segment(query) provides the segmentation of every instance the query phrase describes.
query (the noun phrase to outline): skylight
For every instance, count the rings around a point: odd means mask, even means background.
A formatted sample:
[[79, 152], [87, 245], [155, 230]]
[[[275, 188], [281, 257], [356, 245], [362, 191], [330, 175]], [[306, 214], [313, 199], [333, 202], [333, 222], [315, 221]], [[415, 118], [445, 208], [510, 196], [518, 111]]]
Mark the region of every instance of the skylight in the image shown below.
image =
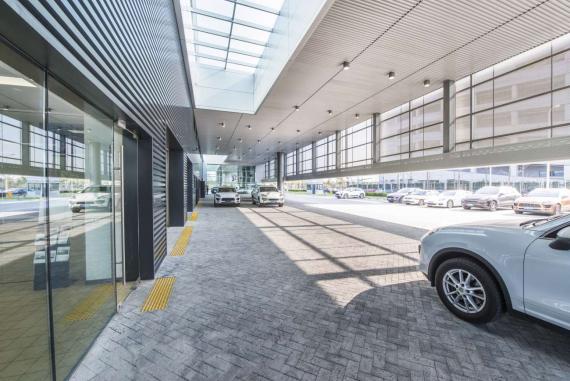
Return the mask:
[[190, 54], [194, 55], [197, 63], [224, 70], [248, 73], [254, 73], [259, 64], [284, 2], [284, 0], [181, 0], [190, 2], [191, 26], [186, 24], [186, 28], [192, 28], [191, 39], [192, 46]]

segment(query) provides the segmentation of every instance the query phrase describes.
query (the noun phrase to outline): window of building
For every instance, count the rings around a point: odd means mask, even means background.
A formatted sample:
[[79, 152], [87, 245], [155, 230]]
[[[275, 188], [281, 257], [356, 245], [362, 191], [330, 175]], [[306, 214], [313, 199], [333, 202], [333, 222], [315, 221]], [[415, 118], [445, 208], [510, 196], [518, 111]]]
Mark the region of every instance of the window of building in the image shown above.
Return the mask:
[[372, 163], [372, 147], [373, 141], [372, 137], [373, 119], [371, 118], [356, 125], [341, 131], [340, 134], [341, 163], [340, 164], [341, 168], [347, 168], [360, 166], [370, 164]]
[[293, 176], [297, 174], [297, 152], [296, 150], [287, 154], [286, 159], [286, 168], [287, 166], [286, 175], [289, 176]]
[[22, 164], [22, 152], [21, 148], [22, 142], [22, 122], [8, 116], [0, 114], [0, 162], [11, 164]]
[[313, 172], [312, 171], [312, 144], [310, 144], [303, 147], [299, 150], [299, 174], [304, 174]]
[[316, 170], [317, 172], [333, 170], [336, 168], [336, 135], [332, 135], [316, 142], [316, 151], [315, 155], [316, 165]]

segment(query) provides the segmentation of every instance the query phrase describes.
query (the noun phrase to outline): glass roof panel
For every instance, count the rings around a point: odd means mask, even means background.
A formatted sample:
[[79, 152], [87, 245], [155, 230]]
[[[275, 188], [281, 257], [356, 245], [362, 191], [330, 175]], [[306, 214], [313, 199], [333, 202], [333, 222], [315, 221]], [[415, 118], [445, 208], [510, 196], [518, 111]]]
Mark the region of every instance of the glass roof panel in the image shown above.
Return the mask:
[[184, 17], [185, 29], [194, 30], [193, 34], [187, 35], [192, 41], [194, 53], [197, 57], [195, 62], [228, 70], [250, 73], [254, 73], [277, 21], [284, 0], [179, 0], [183, 3], [190, 4], [183, 9], [189, 9], [192, 17]]
[[194, 0], [194, 8], [218, 14], [227, 17], [231, 18], [233, 13], [234, 6], [232, 2], [224, 0]]
[[260, 59], [258, 57], [254, 57], [237, 53], [231, 52], [229, 52], [228, 56], [228, 60], [231, 61], [238, 63], [243, 63], [248, 65], [257, 66], [258, 63]]
[[238, 24], [234, 24], [232, 32], [232, 35], [235, 35], [236, 37], [240, 37], [253, 40], [258, 41], [263, 44], [266, 44], [270, 36], [270, 32], [268, 32], [258, 29], [253, 28]]
[[251, 74], [255, 73], [256, 68], [232, 63], [228, 62], [226, 68], [228, 70], [242, 72], [246, 73]]
[[220, 68], [224, 68], [225, 64], [225, 62], [223, 61], [215, 60], [207, 58], [199, 57], [197, 58], [197, 62], [205, 65], [214, 66]]
[[262, 45], [253, 44], [238, 40], [234, 39], [233, 38], [230, 42], [230, 49], [231, 49], [251, 54], [259, 56], [263, 53], [264, 49], [264, 46]]
[[236, 7], [234, 19], [252, 24], [258, 25], [270, 29], [274, 26], [278, 16], [275, 14], [256, 9], [251, 7], [241, 5], [237, 4]]
[[196, 53], [199, 55], [203, 55], [210, 56], [223, 59], [225, 60], [226, 58], [226, 54], [227, 54], [225, 50], [216, 49], [204, 46], [198, 45], [196, 45]]
[[227, 34], [231, 31], [231, 24], [230, 22], [206, 16], [199, 14], [195, 14], [195, 18], [196, 18], [195, 22], [198, 27], [203, 28]]
[[215, 45], [220, 46], [227, 46], [228, 44], [229, 39], [226, 37], [219, 36], [214, 34], [207, 33], [199, 31], [195, 31], [195, 38], [196, 42], [198, 42]]

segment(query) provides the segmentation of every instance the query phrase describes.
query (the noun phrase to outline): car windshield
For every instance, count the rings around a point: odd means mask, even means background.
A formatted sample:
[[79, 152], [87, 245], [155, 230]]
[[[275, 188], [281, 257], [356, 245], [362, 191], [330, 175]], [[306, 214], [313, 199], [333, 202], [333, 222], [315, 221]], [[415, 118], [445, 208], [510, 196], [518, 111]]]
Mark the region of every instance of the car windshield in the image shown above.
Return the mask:
[[110, 188], [107, 186], [89, 186], [82, 191], [82, 193], [110, 193]]
[[478, 194], [485, 194], [492, 195], [497, 194], [499, 193], [499, 189], [500, 188], [496, 187], [487, 186], [480, 189], [475, 193]]
[[535, 197], [559, 197], [560, 190], [558, 189], [550, 189], [538, 188], [529, 192], [528, 196]]
[[456, 193], [456, 191], [446, 191], [441, 194], [443, 196], [454, 196]]
[[278, 191], [276, 187], [260, 187], [259, 190], [261, 192], [276, 192]]
[[235, 189], [231, 187], [222, 187], [218, 189], [218, 192], [223, 193], [234, 193], [235, 191]]

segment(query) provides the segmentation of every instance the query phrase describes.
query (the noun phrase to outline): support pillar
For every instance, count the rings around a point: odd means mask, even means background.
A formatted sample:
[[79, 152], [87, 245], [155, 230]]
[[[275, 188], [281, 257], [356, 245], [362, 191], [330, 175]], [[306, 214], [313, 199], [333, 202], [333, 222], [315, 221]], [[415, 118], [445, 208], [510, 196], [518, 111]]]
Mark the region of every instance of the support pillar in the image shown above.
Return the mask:
[[283, 186], [285, 174], [285, 153], [281, 152], [277, 152], [276, 155], [276, 162], [275, 173], [277, 181], [277, 187], [279, 190], [283, 190]]
[[450, 80], [444, 80], [443, 83], [443, 153], [450, 152], [454, 148], [455, 140], [455, 90], [454, 81]]

